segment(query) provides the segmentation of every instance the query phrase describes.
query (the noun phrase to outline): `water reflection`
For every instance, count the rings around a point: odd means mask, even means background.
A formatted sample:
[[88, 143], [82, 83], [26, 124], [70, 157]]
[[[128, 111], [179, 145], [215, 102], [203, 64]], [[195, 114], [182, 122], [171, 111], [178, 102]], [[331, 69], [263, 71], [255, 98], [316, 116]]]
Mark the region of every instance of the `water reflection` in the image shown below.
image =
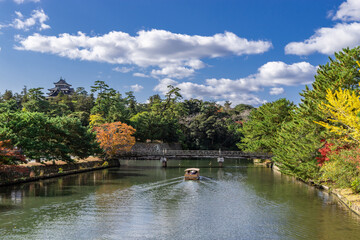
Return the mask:
[[[161, 168], [153, 161], [143, 161], [129, 162], [127, 167], [123, 162], [121, 167], [67, 176], [19, 185], [0, 188], [0, 236], [7, 236], [7, 239], [50, 239], [88, 239], [246, 239], [356, 239], [360, 231], [358, 218], [348, 211], [344, 211], [330, 195], [282, 175], [276, 174], [269, 169], [251, 167], [248, 162], [237, 160], [226, 162], [225, 168], [209, 168], [209, 160], [202, 161], [170, 161], [168, 170]], [[183, 176], [186, 167], [201, 167], [201, 181], [184, 181]]]

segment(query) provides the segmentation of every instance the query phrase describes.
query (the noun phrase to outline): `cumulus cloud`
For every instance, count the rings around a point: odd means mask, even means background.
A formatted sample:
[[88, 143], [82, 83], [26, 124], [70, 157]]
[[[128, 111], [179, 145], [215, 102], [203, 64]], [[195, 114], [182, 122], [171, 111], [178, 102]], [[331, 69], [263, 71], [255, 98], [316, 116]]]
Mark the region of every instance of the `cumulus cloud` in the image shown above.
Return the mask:
[[360, 1], [358, 0], [347, 0], [347, 1], [341, 4], [338, 10], [334, 16], [333, 15], [333, 20], [352, 21], [360, 21]]
[[142, 90], [143, 88], [144, 87], [138, 84], [134, 84], [136, 85], [132, 85], [130, 86], [131, 88], [134, 92], [138, 92]]
[[181, 79], [185, 77], [188, 77], [194, 74], [195, 70], [192, 68], [185, 67], [181, 66], [171, 65], [165, 67], [160, 70], [155, 70], [155, 69], [151, 71], [151, 75], [156, 77], [159, 76], [167, 76], [171, 78], [174, 78]]
[[50, 26], [44, 23], [44, 22], [48, 20], [50, 18], [44, 13], [43, 9], [39, 9], [41, 10], [33, 10], [31, 15], [29, 18], [25, 19], [22, 18], [24, 18], [21, 12], [15, 12], [18, 17], [18, 18], [15, 19], [11, 25], [13, 27], [17, 29], [28, 30], [29, 30], [29, 28], [34, 26], [36, 25], [40, 25], [38, 30], [42, 30], [50, 28]]
[[346, 23], [340, 23], [336, 24], [333, 28], [321, 28], [317, 30], [313, 36], [303, 42], [292, 42], [286, 45], [285, 50], [285, 54], [307, 55], [316, 52], [329, 55], [341, 50], [346, 47], [350, 47], [351, 48], [360, 45], [360, 23], [355, 22], [350, 24]]
[[313, 82], [314, 76], [316, 72], [317, 67], [312, 65], [307, 62], [302, 62], [296, 63], [289, 65], [285, 63], [280, 61], [274, 62], [269, 62], [260, 67], [257, 74], [250, 76], [250, 79], [254, 79], [254, 82], [258, 83], [258, 85], [267, 86], [275, 86], [280, 85], [291, 86], [309, 84]]
[[150, 76], [143, 73], [140, 73], [136, 72], [138, 73], [133, 73], [133, 76], [138, 77], [147, 78], [151, 77]]
[[37, 33], [19, 40], [19, 44], [15, 49], [55, 54], [66, 58], [109, 63], [114, 64], [133, 64], [140, 67], [158, 67], [151, 73], [155, 76], [170, 76], [176, 78], [187, 77], [194, 73], [196, 69], [204, 68], [205, 64], [200, 60], [206, 58], [214, 58], [232, 55], [259, 54], [268, 51], [272, 46], [271, 42], [262, 40], [254, 41], [239, 37], [233, 33], [227, 32], [210, 36], [206, 36], [178, 34], [163, 30], [152, 29], [148, 31], [143, 30], [138, 32], [136, 36], [131, 36], [127, 33], [119, 31], [113, 31], [103, 35], [90, 37], [80, 31], [76, 36], [66, 33], [55, 36], [45, 36]]
[[11, 27], [16, 29], [28, 31], [29, 30], [33, 27], [37, 26], [40, 31], [45, 29], [49, 29], [51, 27], [45, 23], [49, 18], [42, 9], [38, 10], [33, 10], [30, 17], [29, 18], [25, 18], [23, 14], [19, 11], [15, 11], [16, 18], [9, 24], [0, 24], [0, 28]]
[[36, 3], [41, 1], [39, 0], [13, 0], [15, 3], [20, 4], [26, 3], [28, 2], [32, 2]]
[[269, 94], [272, 95], [279, 95], [283, 93], [284, 93], [284, 89], [282, 88], [271, 88]]
[[207, 79], [204, 84], [200, 84], [191, 82], [180, 82], [173, 79], [167, 78], [160, 80], [158, 85], [153, 89], [164, 94], [168, 91], [167, 86], [172, 85], [180, 88], [182, 96], [187, 99], [191, 98], [208, 99], [212, 99], [218, 101], [229, 100], [235, 104], [242, 103], [257, 105], [264, 103], [265, 101], [260, 99], [255, 93], [261, 91], [266, 87], [272, 87], [270, 90], [270, 94], [275, 95], [284, 93], [284, 89], [277, 86], [291, 86], [307, 84], [311, 83], [316, 72], [316, 67], [306, 62], [301, 62], [292, 64], [288, 64], [281, 62], [268, 62], [259, 68], [257, 73], [250, 75], [247, 77], [234, 80], [225, 78], [217, 79]]
[[123, 73], [127, 73], [133, 71], [134, 69], [132, 66], [131, 68], [125, 67], [120, 67], [122, 68], [118, 67], [116, 67], [112, 69], [114, 71]]
[[[285, 54], [308, 55], [317, 52], [323, 54], [329, 55], [348, 47], [352, 48], [360, 45], [360, 22], [355, 22], [360, 20], [360, 0], [348, 0], [340, 5], [339, 9], [335, 14], [332, 19], [335, 20], [340, 20], [345, 22], [339, 23], [332, 27], [325, 27], [317, 29], [314, 34], [309, 38], [302, 42], [291, 42], [285, 46]], [[355, 21], [351, 23], [347, 23], [350, 21]]]

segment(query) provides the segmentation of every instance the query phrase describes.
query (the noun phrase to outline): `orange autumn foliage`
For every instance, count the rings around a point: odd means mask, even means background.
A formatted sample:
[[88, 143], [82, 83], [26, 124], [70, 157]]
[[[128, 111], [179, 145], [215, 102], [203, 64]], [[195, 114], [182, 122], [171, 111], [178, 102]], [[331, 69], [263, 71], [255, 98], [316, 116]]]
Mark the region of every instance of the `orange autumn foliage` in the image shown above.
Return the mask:
[[106, 123], [94, 128], [96, 132], [96, 137], [101, 147], [109, 157], [115, 156], [117, 154], [123, 151], [129, 151], [135, 143], [135, 137], [131, 136], [137, 131], [132, 127], [124, 123], [118, 122], [111, 123]]
[[26, 162], [26, 158], [25, 156], [21, 154], [21, 152], [12, 145], [11, 146], [10, 140], [6, 140], [4, 141], [0, 141], [0, 164], [15, 164], [19, 162]]

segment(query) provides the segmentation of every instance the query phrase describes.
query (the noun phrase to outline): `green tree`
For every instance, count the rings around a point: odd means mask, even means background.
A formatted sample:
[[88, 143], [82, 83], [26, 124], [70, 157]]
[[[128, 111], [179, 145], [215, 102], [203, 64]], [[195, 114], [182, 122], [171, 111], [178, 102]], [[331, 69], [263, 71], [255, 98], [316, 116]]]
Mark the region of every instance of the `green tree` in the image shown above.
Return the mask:
[[19, 110], [19, 108], [18, 104], [15, 99], [11, 99], [9, 100], [4, 102], [0, 102], [0, 113], [9, 112], [15, 112]]
[[23, 109], [24, 111], [33, 112], [37, 112], [48, 113], [50, 109], [50, 103], [46, 100], [42, 91], [43, 88], [30, 88], [27, 93], [27, 97], [28, 101], [24, 103], [23, 104]]
[[256, 109], [253, 109], [249, 116], [249, 120], [243, 124], [243, 128], [239, 130], [244, 136], [241, 143], [238, 146], [243, 149], [250, 152], [265, 152], [272, 153], [273, 149], [276, 145], [275, 140], [280, 129], [282, 124], [286, 122], [290, 121], [291, 117], [290, 115], [294, 108], [295, 107], [293, 103], [283, 98], [273, 102], [265, 104]]
[[66, 117], [57, 117], [50, 119], [50, 123], [58, 129], [62, 129], [61, 143], [67, 147], [71, 156], [81, 158], [86, 158], [96, 153], [100, 153], [101, 151], [98, 144], [96, 140], [96, 134], [88, 129], [87, 127], [83, 126], [80, 120], [76, 118]]
[[328, 103], [326, 99], [326, 89], [333, 91], [338, 88], [347, 89], [352, 89], [358, 92], [358, 83], [360, 79], [360, 74], [356, 62], [360, 60], [360, 46], [353, 49], [344, 49], [340, 52], [335, 54], [335, 59], [330, 58], [330, 60], [327, 64], [319, 66], [312, 88], [307, 87], [300, 95], [302, 96], [301, 102], [292, 116], [292, 120], [282, 126], [277, 139], [277, 146], [274, 150], [275, 157], [273, 159], [279, 166], [282, 171], [296, 176], [305, 180], [317, 178], [319, 169], [315, 158], [319, 155], [318, 150], [323, 144], [320, 139], [326, 139], [328, 136], [322, 127], [314, 122], [321, 121], [326, 118], [325, 114], [319, 109], [320, 102]]
[[182, 105], [187, 113], [188, 114], [180, 118], [180, 128], [182, 133], [180, 139], [184, 149], [229, 149], [233, 150], [236, 149], [236, 143], [240, 141], [241, 135], [236, 131], [240, 126], [236, 121], [231, 114], [232, 110], [229, 105], [228, 111], [222, 111], [223, 108], [219, 105], [213, 102], [204, 102], [200, 100], [193, 99], [189, 100], [185, 100]]
[[149, 140], [153, 141], [154, 140], [160, 140], [162, 137], [162, 130], [163, 126], [161, 124], [161, 119], [159, 115], [152, 112], [144, 111], [133, 116], [130, 120], [131, 125], [136, 129], [136, 131], [134, 135], [136, 139], [140, 141], [140, 142], [144, 142], [149, 139]]
[[96, 81], [92, 87], [91, 91], [98, 94], [93, 108], [91, 110], [91, 115], [100, 115], [104, 118], [106, 122], [116, 122], [114, 121], [128, 122], [130, 117], [130, 113], [126, 106], [126, 101], [122, 98], [120, 93], [115, 91], [114, 89], [109, 87], [105, 82], [101, 81]]
[[5, 92], [1, 97], [1, 98], [3, 101], [7, 101], [11, 99], [13, 99], [14, 95], [13, 97], [13, 94], [11, 90], [5, 90]]
[[5, 140], [10, 140], [13, 145], [21, 149], [21, 150], [27, 158], [39, 160], [44, 157], [49, 160], [56, 159], [60, 160], [71, 161], [71, 156], [83, 158], [95, 153], [98, 149], [95, 143], [95, 135], [82, 126], [79, 120], [65, 117], [49, 118], [44, 113], [32, 112], [21, 112], [9, 113], [0, 114], [0, 141]]

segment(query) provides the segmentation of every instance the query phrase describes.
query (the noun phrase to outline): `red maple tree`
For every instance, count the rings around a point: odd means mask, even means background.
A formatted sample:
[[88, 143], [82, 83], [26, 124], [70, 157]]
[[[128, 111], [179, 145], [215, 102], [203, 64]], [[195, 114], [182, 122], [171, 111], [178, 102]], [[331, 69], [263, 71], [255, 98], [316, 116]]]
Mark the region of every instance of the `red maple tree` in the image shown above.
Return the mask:
[[21, 154], [20, 150], [15, 147], [11, 144], [10, 140], [3, 140], [5, 141], [0, 141], [0, 164], [16, 164], [20, 162], [26, 162], [26, 158], [25, 156]]

